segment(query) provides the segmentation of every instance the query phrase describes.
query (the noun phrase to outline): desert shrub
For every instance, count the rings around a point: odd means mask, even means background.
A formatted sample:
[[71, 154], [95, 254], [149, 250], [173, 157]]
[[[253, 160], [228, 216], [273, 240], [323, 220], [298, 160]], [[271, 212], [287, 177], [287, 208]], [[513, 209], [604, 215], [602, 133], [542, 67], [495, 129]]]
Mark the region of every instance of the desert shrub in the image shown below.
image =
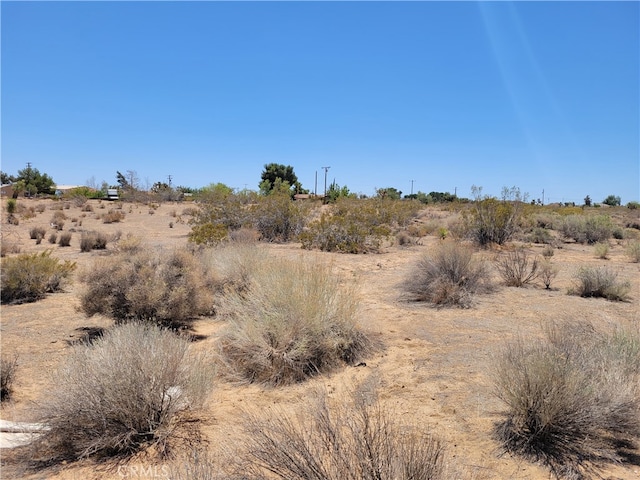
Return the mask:
[[599, 242], [604, 242], [611, 238], [614, 227], [610, 217], [606, 215], [591, 215], [587, 216], [577, 215], [569, 215], [565, 217], [561, 226], [561, 231], [564, 236], [573, 240], [579, 243], [593, 244]]
[[229, 232], [228, 228], [221, 224], [205, 223], [204, 224], [194, 225], [188, 236], [189, 241], [198, 245], [211, 246], [217, 245], [228, 238]]
[[132, 453], [149, 444], [159, 445], [162, 452], [179, 422], [186, 420], [184, 412], [197, 409], [204, 403], [212, 381], [210, 362], [190, 351], [188, 341], [156, 326], [131, 323], [115, 327], [90, 344], [82, 343], [74, 346], [39, 407], [40, 422], [49, 428], [36, 442], [35, 449], [41, 456], [48, 451], [60, 458], [76, 459], [93, 456], [106, 456]]
[[625, 301], [628, 297], [631, 286], [629, 281], [618, 281], [618, 273], [607, 267], [598, 267], [586, 266], [579, 269], [574, 275], [574, 285], [569, 291], [570, 294], [577, 295], [584, 297], [600, 297], [612, 300]]
[[80, 242], [80, 246], [81, 252], [88, 252], [92, 250], [97, 250], [106, 249], [108, 239], [105, 233], [94, 231], [90, 232], [83, 232], [81, 236]]
[[17, 357], [10, 358], [6, 356], [2, 356], [0, 360], [0, 401], [4, 401], [9, 400], [13, 391], [13, 384], [15, 379], [15, 375], [17, 367]]
[[7, 200], [6, 207], [7, 213], [10, 215], [14, 215], [17, 211], [17, 202], [16, 200], [12, 198]]
[[438, 306], [450, 306], [469, 307], [472, 302], [472, 296], [477, 293], [484, 293], [492, 290], [488, 270], [483, 262], [474, 258], [472, 248], [457, 242], [443, 242], [431, 252], [421, 258], [403, 283], [404, 289], [418, 301], [425, 301]]
[[31, 302], [41, 299], [48, 293], [59, 291], [62, 289], [64, 282], [75, 268], [75, 263], [68, 261], [61, 262], [56, 258], [51, 256], [50, 250], [41, 253], [25, 254], [14, 257], [7, 257], [2, 259], [1, 294], [2, 303], [14, 303]]
[[140, 237], [129, 234], [126, 237], [118, 239], [115, 247], [118, 252], [133, 254], [138, 252], [143, 248], [142, 240]]
[[107, 213], [102, 215], [101, 217], [104, 224], [116, 223], [119, 222], [125, 218], [125, 214], [122, 210], [118, 210], [111, 209]]
[[7, 223], [11, 224], [12, 225], [19, 225], [19, 219], [17, 216], [10, 214], [7, 217]]
[[358, 302], [352, 287], [345, 285], [325, 266], [300, 260], [296, 262], [291, 261], [263, 262], [255, 266], [247, 292], [229, 292], [225, 297], [225, 311], [229, 312], [229, 325], [219, 341], [222, 358], [231, 374], [248, 381], [273, 385], [290, 384], [355, 361], [366, 351], [369, 344], [367, 337], [358, 327], [355, 318]]
[[299, 238], [304, 249], [317, 249], [330, 252], [351, 253], [355, 254], [379, 251], [383, 239], [391, 233], [388, 227], [381, 225], [372, 225], [362, 222], [359, 218], [347, 217], [336, 214], [330, 215], [323, 213], [320, 219], [311, 223], [305, 231], [300, 234]]
[[286, 242], [294, 238], [301, 232], [304, 225], [305, 214], [305, 210], [301, 203], [293, 201], [288, 194], [272, 194], [262, 198], [254, 214], [254, 224], [256, 229], [260, 234], [262, 240], [273, 241]]
[[634, 240], [635, 241], [630, 241], [626, 247], [626, 251], [627, 255], [631, 260], [631, 261], [636, 263], [640, 262], [640, 241]]
[[626, 206], [630, 209], [633, 210], [640, 209], [640, 202], [634, 201], [629, 201]]
[[64, 226], [67, 216], [61, 211], [55, 211], [53, 216], [52, 217], [50, 222], [52, 227], [58, 230], [62, 230]]
[[21, 249], [19, 243], [2, 239], [0, 246], [0, 257], [4, 257], [9, 254], [20, 253]]
[[527, 241], [538, 244], [553, 244], [554, 239], [549, 230], [545, 228], [535, 227], [527, 237]]
[[161, 251], [142, 250], [132, 253], [120, 252], [106, 259], [100, 259], [89, 269], [81, 273], [80, 278], [85, 283], [85, 289], [81, 295], [81, 310], [87, 315], [101, 314], [111, 317], [119, 323], [131, 321], [147, 321], [168, 324], [180, 324], [200, 315], [211, 314], [213, 309], [213, 280], [205, 265], [196, 255], [187, 250]]
[[505, 450], [548, 466], [556, 477], [588, 478], [605, 462], [621, 460], [618, 454], [619, 442], [639, 437], [640, 431], [640, 334], [621, 330], [611, 333], [598, 333], [589, 325], [572, 323], [549, 328], [546, 338], [541, 340], [521, 339], [508, 345], [496, 362], [494, 377], [497, 396], [506, 404], [505, 418], [496, 425], [495, 433]]
[[503, 189], [502, 199], [497, 199], [493, 197], [481, 196], [481, 188], [473, 187], [475, 199], [468, 222], [469, 226], [469, 234], [472, 240], [479, 245], [484, 246], [493, 243], [501, 245], [511, 239], [518, 230], [522, 215], [523, 205], [523, 200], [517, 188]]
[[545, 286], [546, 289], [550, 289], [551, 284], [557, 275], [559, 271], [558, 267], [552, 264], [548, 258], [546, 258], [539, 263], [539, 276]]
[[609, 249], [609, 244], [605, 242], [599, 243], [601, 242], [594, 244], [594, 252], [596, 257], [602, 259], [608, 259]]
[[415, 245], [416, 244], [416, 240], [410, 236], [408, 232], [406, 231], [401, 231], [396, 234], [396, 241], [398, 245], [403, 246]]
[[541, 253], [544, 258], [548, 259], [554, 255], [555, 254], [554, 247], [550, 245], [546, 245], [543, 249]]
[[201, 200], [200, 209], [188, 208], [183, 211], [183, 215], [191, 215], [189, 222], [194, 228], [199, 226], [212, 225], [217, 228], [212, 232], [227, 231], [225, 232], [236, 230], [251, 223], [251, 209], [247, 207], [244, 200], [241, 195], [236, 195], [225, 190], [217, 190], [209, 195], [204, 196]]
[[259, 239], [260, 234], [255, 230], [251, 228], [242, 227], [229, 233], [229, 238], [232, 242], [244, 244], [249, 244], [257, 242]]
[[57, 243], [58, 237], [57, 238], [57, 233], [54, 232], [49, 235], [48, 240], [50, 244], [54, 244]]
[[528, 251], [524, 248], [517, 248], [502, 254], [497, 257], [494, 265], [503, 279], [506, 286], [522, 287], [535, 281], [539, 274], [539, 263], [537, 258], [531, 257]]
[[35, 206], [35, 211], [39, 213], [43, 213], [46, 209], [46, 205], [44, 204], [39, 204]]
[[70, 245], [70, 241], [72, 236], [71, 232], [62, 232], [60, 235], [58, 243], [60, 247], [69, 247]]
[[92, 205], [88, 203], [86, 203], [82, 205], [81, 210], [83, 212], [92, 212], [94, 211]]
[[46, 233], [46, 229], [45, 228], [40, 226], [35, 226], [37, 227], [32, 227], [29, 231], [30, 239], [43, 239]]
[[243, 443], [248, 453], [247, 472], [255, 478], [275, 478], [291, 480], [395, 480], [424, 479], [437, 480], [446, 478], [446, 452], [442, 442], [423, 428], [401, 424], [371, 396], [356, 393], [347, 401], [330, 405], [326, 395], [321, 396], [296, 417], [277, 410], [260, 417], [250, 414], [244, 426], [245, 438]]

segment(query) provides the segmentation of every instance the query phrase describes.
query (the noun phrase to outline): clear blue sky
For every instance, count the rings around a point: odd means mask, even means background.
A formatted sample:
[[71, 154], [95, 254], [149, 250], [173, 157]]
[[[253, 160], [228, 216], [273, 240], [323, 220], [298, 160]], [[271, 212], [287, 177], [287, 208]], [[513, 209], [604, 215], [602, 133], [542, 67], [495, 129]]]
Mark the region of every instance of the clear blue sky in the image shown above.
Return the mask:
[[328, 180], [371, 195], [376, 187], [393, 187], [410, 194], [412, 179], [414, 192], [447, 191], [469, 197], [472, 184], [483, 186], [484, 193], [498, 195], [503, 186], [517, 186], [537, 199], [545, 189], [545, 200], [582, 202], [587, 193], [597, 202], [614, 193], [624, 202], [640, 199], [640, 4], [636, 2], [315, 2], [188, 2], [1, 2], [2, 171], [14, 174], [28, 162], [61, 184], [86, 184], [90, 178], [115, 184], [116, 171], [136, 170], [144, 185], [173, 178], [173, 184], [197, 187], [220, 181], [232, 187], [257, 189], [264, 163], [275, 162], [293, 166], [303, 186], [312, 190], [317, 171], [319, 193], [324, 189], [324, 166], [330, 166]]

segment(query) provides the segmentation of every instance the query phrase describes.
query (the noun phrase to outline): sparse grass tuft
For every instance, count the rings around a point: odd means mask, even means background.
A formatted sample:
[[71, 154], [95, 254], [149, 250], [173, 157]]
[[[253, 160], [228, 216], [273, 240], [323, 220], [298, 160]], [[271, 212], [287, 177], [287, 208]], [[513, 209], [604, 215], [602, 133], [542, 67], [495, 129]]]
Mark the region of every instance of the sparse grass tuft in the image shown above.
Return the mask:
[[17, 357], [10, 358], [3, 355], [0, 361], [0, 401], [4, 402], [10, 399], [13, 392], [13, 384], [17, 367]]
[[398, 424], [390, 412], [384, 409], [374, 397], [355, 393], [347, 403], [331, 404], [325, 393], [301, 415], [295, 417], [276, 410], [261, 417], [249, 414], [245, 427], [245, 443], [248, 453], [247, 472], [256, 478], [276, 478], [290, 480], [375, 480], [418, 479], [440, 480], [446, 478], [445, 448], [439, 440], [424, 429]]
[[569, 290], [570, 294], [585, 297], [601, 297], [610, 300], [624, 301], [627, 300], [631, 286], [629, 281], [618, 281], [618, 274], [607, 267], [596, 267], [586, 266], [579, 269], [574, 276], [574, 287]]
[[188, 341], [156, 326], [131, 323], [115, 327], [89, 344], [79, 344], [74, 347], [63, 365], [56, 374], [55, 380], [40, 406], [40, 422], [49, 427], [33, 446], [37, 456], [51, 455], [56, 460], [131, 454], [147, 445], [156, 445], [162, 453], [178, 424], [187, 417], [182, 413], [199, 408], [204, 403], [213, 378], [211, 364], [205, 358], [190, 351]]
[[522, 287], [535, 281], [539, 275], [539, 265], [537, 257], [531, 258], [528, 251], [524, 248], [516, 248], [513, 250], [502, 254], [497, 257], [495, 264], [496, 268], [502, 277], [506, 286]]
[[636, 263], [640, 262], [640, 241], [634, 240], [629, 242], [626, 248], [626, 252], [631, 261]]
[[70, 241], [72, 236], [71, 232], [62, 232], [59, 238], [58, 243], [60, 247], [69, 247], [70, 245]]
[[81, 236], [80, 242], [80, 246], [81, 252], [88, 252], [92, 250], [96, 250], [105, 249], [108, 241], [107, 235], [101, 232], [92, 231], [90, 232], [83, 232]]
[[508, 345], [496, 363], [494, 378], [497, 396], [507, 405], [504, 419], [496, 425], [495, 434], [505, 450], [548, 466], [556, 477], [588, 479], [604, 463], [619, 461], [618, 446], [640, 435], [640, 335], [636, 332], [618, 330], [610, 334], [598, 333], [588, 324], [570, 323], [551, 327], [544, 340], [521, 339]]
[[230, 315], [228, 328], [219, 341], [222, 358], [231, 373], [244, 380], [271, 385], [291, 384], [355, 361], [367, 350], [369, 343], [367, 337], [358, 327], [355, 320], [358, 304], [357, 297], [351, 286], [341, 284], [339, 279], [325, 266], [300, 260], [296, 262], [279, 260], [278, 262], [264, 262], [254, 265], [248, 291], [229, 292], [225, 299], [225, 310]]
[[14, 257], [7, 257], [2, 259], [1, 294], [2, 303], [16, 303], [31, 302], [41, 299], [48, 293], [55, 292], [61, 290], [64, 282], [75, 268], [76, 263], [68, 261], [61, 262], [56, 258], [51, 256], [50, 250], [41, 253], [25, 254]]
[[36, 227], [32, 227], [29, 231], [30, 239], [41, 240], [45, 237], [46, 233], [46, 229], [44, 227], [38, 226]]
[[609, 244], [605, 242], [599, 243], [601, 242], [594, 244], [594, 252], [597, 258], [602, 259], [608, 259], [609, 249]]
[[488, 270], [483, 261], [474, 258], [473, 251], [469, 246], [456, 242], [443, 242], [430, 253], [421, 258], [404, 283], [404, 289], [418, 301], [426, 301], [438, 306], [449, 306], [470, 307], [473, 295], [477, 293], [486, 293], [492, 289]]

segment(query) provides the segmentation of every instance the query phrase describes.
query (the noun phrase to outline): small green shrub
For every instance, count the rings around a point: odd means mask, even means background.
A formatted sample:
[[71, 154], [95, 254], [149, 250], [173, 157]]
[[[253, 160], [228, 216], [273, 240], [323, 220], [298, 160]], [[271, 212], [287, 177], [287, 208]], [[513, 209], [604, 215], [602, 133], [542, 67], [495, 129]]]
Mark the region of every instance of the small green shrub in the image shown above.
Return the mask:
[[570, 238], [579, 243], [594, 244], [600, 242], [605, 242], [611, 238], [613, 233], [614, 227], [610, 217], [606, 215], [591, 215], [587, 216], [577, 215], [569, 215], [564, 218], [561, 228], [562, 233], [565, 237]]
[[10, 358], [3, 355], [0, 361], [0, 401], [4, 401], [9, 400], [13, 392], [13, 384], [17, 367], [17, 357]]
[[271, 242], [275, 241], [282, 242], [286, 242], [296, 237], [301, 232], [305, 222], [305, 211], [300, 202], [293, 201], [288, 194], [277, 194], [275, 193], [262, 198], [254, 214], [254, 222], [256, 230], [260, 233], [261, 239]]
[[537, 257], [531, 258], [528, 251], [523, 248], [515, 248], [514, 250], [504, 253], [497, 257], [495, 264], [496, 268], [502, 277], [506, 286], [522, 287], [535, 281], [539, 275], [539, 265]]
[[640, 436], [640, 336], [637, 332], [617, 331], [609, 334], [596, 332], [589, 324], [571, 323], [550, 328], [544, 340], [521, 339], [508, 345], [496, 361], [494, 379], [497, 395], [507, 406], [503, 420], [496, 425], [495, 434], [505, 450], [548, 466], [556, 477], [588, 478], [606, 463], [619, 461], [618, 444]]
[[554, 239], [549, 230], [545, 228], [535, 227], [527, 237], [527, 241], [538, 244], [553, 244]]
[[68, 261], [60, 262], [58, 258], [51, 257], [51, 251], [40, 252], [42, 253], [24, 254], [14, 257], [6, 257], [2, 259], [1, 294], [2, 303], [14, 303], [31, 302], [41, 299], [48, 293], [60, 291], [65, 281], [75, 268], [76, 263]]
[[6, 206], [7, 212], [9, 215], [13, 215], [16, 213], [17, 209], [17, 201], [14, 199], [8, 199], [7, 202]]
[[632, 240], [634, 241], [630, 241], [626, 247], [626, 251], [627, 255], [631, 260], [631, 261], [636, 263], [640, 262], [640, 241], [636, 240]]
[[586, 266], [579, 269], [574, 276], [574, 287], [569, 290], [570, 294], [577, 295], [584, 297], [601, 297], [610, 300], [624, 301], [627, 300], [631, 286], [629, 281], [618, 281], [616, 272], [607, 267], [596, 267]]
[[469, 233], [473, 241], [479, 245], [484, 246], [494, 243], [500, 245], [504, 244], [512, 238], [519, 229], [525, 199], [521, 197], [519, 189], [515, 187], [511, 189], [504, 189], [501, 201], [493, 197], [481, 196], [481, 188], [473, 186], [473, 191], [475, 198], [470, 219], [468, 219]]
[[608, 259], [609, 249], [609, 244], [605, 242], [601, 243], [596, 243], [594, 246], [594, 252], [596, 257], [600, 259]]
[[214, 246], [227, 239], [229, 234], [228, 228], [221, 224], [205, 223], [204, 224], [194, 225], [188, 236], [190, 242], [192, 242], [198, 245], [210, 246]]
[[488, 270], [484, 262], [474, 258], [472, 249], [465, 245], [457, 242], [444, 242], [431, 252], [422, 257], [403, 283], [405, 290], [417, 301], [425, 301], [438, 306], [452, 306], [467, 307], [471, 306], [473, 294], [490, 292], [492, 287]]
[[327, 267], [313, 263], [284, 261], [262, 262], [254, 267], [248, 291], [230, 292], [224, 298], [226, 305], [224, 310], [229, 313], [229, 325], [219, 341], [222, 357], [231, 374], [247, 381], [273, 385], [289, 384], [301, 381], [316, 374], [332, 370], [342, 365], [355, 362], [369, 347], [369, 338], [358, 328], [355, 317], [359, 305], [354, 290], [343, 283]]
[[55, 459], [73, 459], [130, 454], [148, 445], [158, 445], [163, 452], [177, 425], [189, 418], [183, 413], [195, 410], [202, 406], [211, 387], [213, 373], [210, 364], [205, 358], [190, 351], [188, 341], [156, 326], [133, 323], [115, 327], [89, 344], [81, 343], [73, 347], [62, 367], [58, 371], [39, 408], [39, 421], [48, 427], [32, 448], [38, 455]]

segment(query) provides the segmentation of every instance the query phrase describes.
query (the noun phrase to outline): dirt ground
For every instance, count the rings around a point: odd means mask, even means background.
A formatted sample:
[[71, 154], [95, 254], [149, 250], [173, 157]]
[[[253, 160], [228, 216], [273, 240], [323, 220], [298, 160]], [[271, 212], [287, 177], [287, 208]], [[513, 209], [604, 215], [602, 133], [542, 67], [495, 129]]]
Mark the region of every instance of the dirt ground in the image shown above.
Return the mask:
[[[620, 243], [612, 239], [609, 260], [596, 259], [592, 246], [565, 243], [551, 258], [561, 271], [549, 291], [538, 285], [526, 288], [500, 288], [494, 293], [478, 297], [472, 309], [437, 309], [405, 300], [400, 286], [419, 257], [441, 240], [432, 235], [422, 239], [421, 245], [387, 247], [380, 254], [348, 255], [302, 250], [298, 244], [263, 244], [274, 258], [310, 256], [332, 265], [336, 275], [356, 279], [361, 296], [360, 325], [383, 343], [384, 348], [366, 359], [366, 366], [351, 367], [293, 386], [271, 389], [253, 385], [238, 385], [221, 381], [212, 392], [201, 430], [212, 450], [232, 445], [245, 409], [267, 412], [274, 407], [293, 411], [304, 407], [321, 386], [332, 397], [339, 397], [362, 381], [376, 383], [379, 397], [400, 421], [428, 426], [447, 443], [450, 461], [461, 470], [460, 478], [541, 480], [550, 478], [548, 469], [502, 454], [490, 434], [503, 406], [493, 393], [489, 374], [491, 361], [506, 341], [520, 335], [530, 338], [540, 336], [545, 322], [567, 319], [588, 320], [596, 324], [628, 325], [640, 322], [640, 263], [631, 263]], [[109, 327], [113, 321], [99, 316], [87, 318], [77, 310], [80, 285], [72, 282], [65, 290], [34, 303], [4, 306], [0, 309], [1, 354], [18, 357], [14, 399], [1, 406], [0, 418], [13, 421], [32, 421], [33, 406], [46, 394], [51, 375], [70, 349], [70, 344], [90, 327]], [[187, 204], [164, 204], [155, 209], [146, 205], [123, 204], [124, 220], [106, 225], [97, 217], [115, 205], [91, 200], [93, 212], [83, 212], [75, 206], [62, 210], [68, 218], [63, 230], [73, 231], [70, 248], [47, 243], [51, 231], [52, 201], [43, 202], [47, 209], [15, 226], [2, 219], [2, 241], [18, 244], [22, 253], [52, 249], [55, 256], [77, 262], [79, 269], [90, 267], [95, 258], [109, 253], [97, 251], [80, 253], [80, 230], [96, 230], [111, 235], [140, 235], [149, 246], [167, 248], [186, 244], [190, 228], [183, 212]], [[567, 295], [573, 273], [581, 264], [608, 265], [633, 284], [630, 302], [613, 302]], [[29, 474], [4, 464], [1, 478], [64, 479], [124, 478], [131, 475], [89, 462], [80, 462]], [[603, 472], [604, 479], [640, 479], [640, 452], [628, 464], [614, 465]], [[213, 346], [221, 323], [213, 319], [199, 319], [194, 326], [196, 333], [206, 337], [197, 343], [197, 349]], [[48, 233], [40, 245], [28, 238], [30, 228], [43, 225]], [[27, 205], [36, 205], [39, 201], [19, 200]], [[532, 249], [540, 254], [542, 245], [532, 245]], [[11, 454], [2, 450], [5, 459]]]

